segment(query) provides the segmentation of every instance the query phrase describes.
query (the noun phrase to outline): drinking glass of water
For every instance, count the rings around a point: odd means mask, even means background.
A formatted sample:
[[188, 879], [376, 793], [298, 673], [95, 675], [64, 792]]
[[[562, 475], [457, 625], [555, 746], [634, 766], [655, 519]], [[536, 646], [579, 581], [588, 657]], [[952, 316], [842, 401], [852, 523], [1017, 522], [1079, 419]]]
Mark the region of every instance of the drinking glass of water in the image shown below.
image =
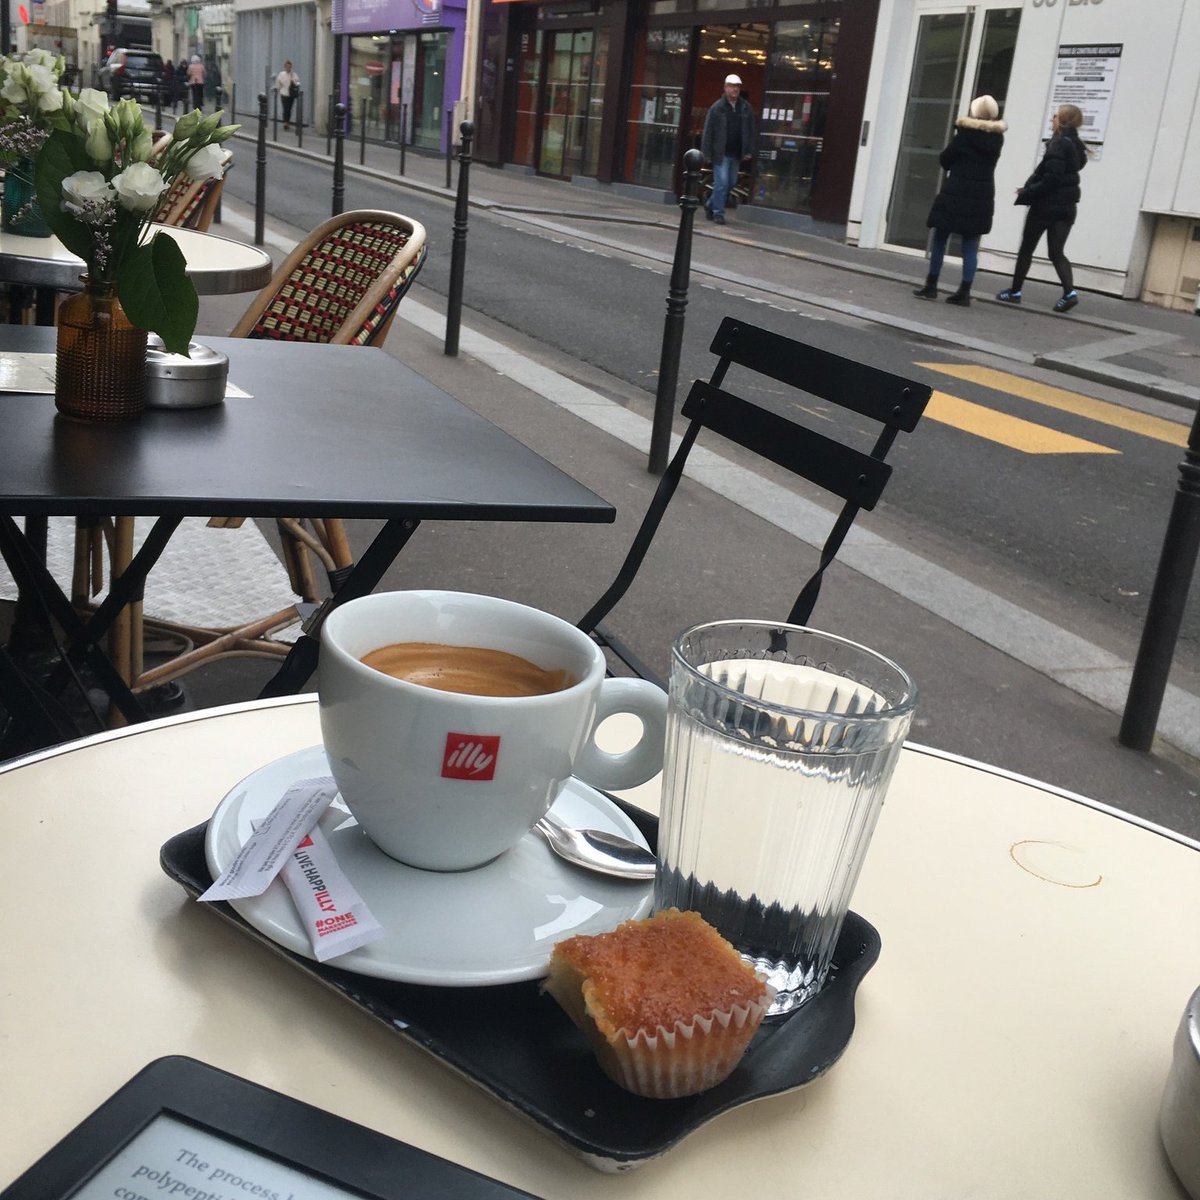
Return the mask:
[[787, 1013], [821, 989], [915, 705], [917, 688], [903, 668], [879, 654], [845, 639], [806, 628], [758, 621], [722, 621], [696, 626], [682, 633], [673, 646], [654, 907], [698, 911], [758, 969], [779, 992], [771, 1013]]

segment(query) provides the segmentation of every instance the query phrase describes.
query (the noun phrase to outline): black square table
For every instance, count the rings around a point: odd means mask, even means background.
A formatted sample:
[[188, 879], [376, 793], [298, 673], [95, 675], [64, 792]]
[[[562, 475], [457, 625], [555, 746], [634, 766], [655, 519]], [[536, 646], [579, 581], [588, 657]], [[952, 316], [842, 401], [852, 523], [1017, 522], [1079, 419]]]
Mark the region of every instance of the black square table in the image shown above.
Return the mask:
[[[230, 357], [230, 381], [252, 395], [202, 410], [149, 410], [136, 422], [118, 425], [83, 424], [58, 415], [51, 395], [0, 393], [0, 550], [21, 589], [38, 595], [67, 633], [66, 657], [75, 665], [86, 660], [127, 720], [143, 720], [146, 714], [97, 643], [125, 603], [137, 597], [150, 569], [184, 516], [378, 518], [386, 523], [324, 608], [370, 592], [422, 520], [612, 522], [613, 506], [415, 372], [377, 349], [211, 337], [205, 342]], [[17, 515], [116, 516], [137, 514], [158, 517], [146, 542], [88, 622], [81, 622], [14, 520]], [[300, 689], [316, 664], [318, 620], [310, 623], [263, 695], [278, 695]], [[51, 328], [0, 326], [0, 352], [51, 352], [56, 340]], [[0, 660], [0, 695], [20, 685], [10, 663]], [[66, 681], [63, 664], [50, 679], [50, 690]], [[28, 691], [13, 703], [32, 702]]]

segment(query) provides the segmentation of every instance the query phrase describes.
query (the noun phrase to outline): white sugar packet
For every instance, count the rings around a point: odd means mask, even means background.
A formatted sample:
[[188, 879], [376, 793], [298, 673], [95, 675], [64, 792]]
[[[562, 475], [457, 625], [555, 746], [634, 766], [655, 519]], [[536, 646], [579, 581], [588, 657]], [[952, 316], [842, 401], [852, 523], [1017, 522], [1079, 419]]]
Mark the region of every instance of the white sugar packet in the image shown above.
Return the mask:
[[338, 864], [333, 850], [320, 827], [316, 826], [304, 836], [282, 868], [282, 879], [291, 895], [317, 960], [324, 962], [383, 937], [385, 930], [374, 917]]
[[265, 819], [255, 825], [253, 833], [218, 879], [198, 898], [202, 901], [220, 901], [251, 898], [262, 894], [289, 860], [299, 841], [313, 829], [322, 814], [339, 792], [331, 776], [298, 780], [286, 792]]

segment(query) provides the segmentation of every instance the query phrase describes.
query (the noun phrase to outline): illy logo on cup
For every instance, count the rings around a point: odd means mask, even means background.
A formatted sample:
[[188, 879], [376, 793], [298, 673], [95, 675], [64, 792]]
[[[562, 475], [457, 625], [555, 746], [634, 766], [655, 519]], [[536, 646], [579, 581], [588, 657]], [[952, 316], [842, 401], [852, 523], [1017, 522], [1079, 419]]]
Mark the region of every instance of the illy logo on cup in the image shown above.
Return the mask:
[[441, 776], [448, 779], [487, 781], [493, 780], [500, 742], [499, 735], [466, 734], [450, 732], [446, 739]]

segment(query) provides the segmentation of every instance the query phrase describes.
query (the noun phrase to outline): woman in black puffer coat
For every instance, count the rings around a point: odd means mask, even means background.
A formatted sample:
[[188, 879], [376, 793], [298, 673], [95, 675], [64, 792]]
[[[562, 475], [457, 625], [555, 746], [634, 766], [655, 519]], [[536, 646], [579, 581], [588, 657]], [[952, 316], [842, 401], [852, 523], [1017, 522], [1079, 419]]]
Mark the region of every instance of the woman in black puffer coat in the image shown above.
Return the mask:
[[1083, 120], [1082, 110], [1072, 105], [1062, 105], [1051, 118], [1052, 135], [1041, 162], [1018, 193], [1015, 203], [1029, 206], [1011, 287], [999, 293], [996, 298], [1007, 303], [1021, 303], [1023, 283], [1030, 268], [1034, 251], [1043, 233], [1047, 235], [1047, 252], [1061, 283], [1063, 294], [1054, 304], [1055, 312], [1067, 312], [1079, 302], [1073, 283], [1072, 267], [1064, 252], [1065, 244], [1076, 217], [1080, 192], [1080, 172], [1087, 163], [1087, 152], [1076, 133]]
[[955, 134], [940, 156], [940, 164], [948, 175], [931, 208], [926, 224], [934, 233], [927, 279], [923, 286], [913, 291], [921, 299], [936, 299], [938, 279], [950, 234], [959, 234], [962, 245], [963, 271], [960, 288], [947, 298], [947, 303], [969, 306], [971, 285], [975, 276], [980, 238], [991, 230], [994, 207], [994, 170], [1002, 148], [1005, 123], [998, 119], [998, 104], [989, 94], [972, 100], [968, 116], [957, 120]]

